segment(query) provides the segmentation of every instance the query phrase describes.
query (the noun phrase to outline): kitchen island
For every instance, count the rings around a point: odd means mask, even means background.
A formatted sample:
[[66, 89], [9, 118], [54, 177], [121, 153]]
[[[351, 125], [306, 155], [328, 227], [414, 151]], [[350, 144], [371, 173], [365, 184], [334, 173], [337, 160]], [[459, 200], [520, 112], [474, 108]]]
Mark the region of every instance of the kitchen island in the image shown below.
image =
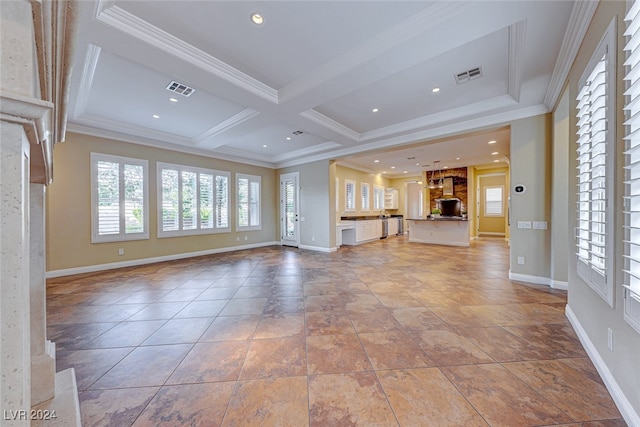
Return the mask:
[[407, 219], [409, 233], [409, 242], [445, 245], [454, 246], [469, 246], [469, 223], [466, 218], [458, 217], [442, 217], [440, 218], [425, 218]]

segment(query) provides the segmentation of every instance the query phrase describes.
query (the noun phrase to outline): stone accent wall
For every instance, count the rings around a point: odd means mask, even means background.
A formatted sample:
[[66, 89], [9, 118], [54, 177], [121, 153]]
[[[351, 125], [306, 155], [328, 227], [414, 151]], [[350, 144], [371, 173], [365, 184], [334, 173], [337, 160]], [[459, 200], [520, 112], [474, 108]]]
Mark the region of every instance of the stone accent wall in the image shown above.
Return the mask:
[[[453, 189], [453, 197], [456, 197], [460, 199], [464, 207], [468, 209], [468, 204], [467, 167], [462, 168], [458, 168], [443, 170], [442, 173], [443, 178], [452, 177], [454, 186]], [[436, 199], [443, 198], [443, 189], [430, 189], [430, 203], [429, 212], [436, 207]], [[428, 184], [428, 180], [431, 176], [431, 171], [428, 170], [426, 180], [424, 181], [427, 186]]]

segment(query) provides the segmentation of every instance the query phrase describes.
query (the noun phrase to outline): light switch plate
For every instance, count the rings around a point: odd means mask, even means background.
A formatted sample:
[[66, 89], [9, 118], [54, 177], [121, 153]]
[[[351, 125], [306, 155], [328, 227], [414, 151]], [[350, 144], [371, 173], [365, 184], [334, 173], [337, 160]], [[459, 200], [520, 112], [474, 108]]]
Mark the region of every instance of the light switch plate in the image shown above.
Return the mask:
[[533, 229], [544, 230], [545, 230], [549, 227], [547, 227], [547, 222], [545, 221], [534, 221], [533, 224]]
[[531, 221], [518, 221], [517, 224], [518, 229], [531, 229], [532, 227]]

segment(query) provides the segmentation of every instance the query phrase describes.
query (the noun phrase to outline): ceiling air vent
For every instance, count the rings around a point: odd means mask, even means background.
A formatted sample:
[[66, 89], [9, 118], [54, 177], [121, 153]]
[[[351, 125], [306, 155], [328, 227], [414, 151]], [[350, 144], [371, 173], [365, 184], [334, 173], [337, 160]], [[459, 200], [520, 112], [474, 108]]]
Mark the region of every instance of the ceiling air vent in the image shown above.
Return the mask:
[[298, 135], [304, 134], [303, 133], [303, 132], [299, 130], [292, 132], [292, 134], [297, 136]]
[[171, 81], [171, 83], [165, 88], [168, 90], [182, 95], [186, 97], [190, 96], [191, 94], [195, 92], [195, 89], [184, 84], [175, 81]]
[[455, 76], [456, 83], [459, 84], [467, 82], [471, 80], [476, 79], [482, 76], [482, 72], [481, 67], [477, 67], [457, 74]]

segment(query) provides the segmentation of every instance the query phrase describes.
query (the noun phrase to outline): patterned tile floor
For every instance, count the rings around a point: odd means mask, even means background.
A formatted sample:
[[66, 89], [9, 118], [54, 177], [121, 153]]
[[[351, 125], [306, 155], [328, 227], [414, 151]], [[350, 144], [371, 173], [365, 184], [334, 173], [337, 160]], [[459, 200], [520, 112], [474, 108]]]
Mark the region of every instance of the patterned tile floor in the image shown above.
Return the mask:
[[564, 315], [567, 293], [543, 287], [508, 281], [508, 246], [498, 238], [474, 241], [469, 249], [408, 243], [404, 237], [395, 237], [327, 254], [280, 247], [270, 247], [50, 280], [48, 284], [48, 333], [57, 346], [57, 369], [76, 368], [84, 426], [307, 426], [542, 426], [546, 425], [610, 427], [626, 425]]

